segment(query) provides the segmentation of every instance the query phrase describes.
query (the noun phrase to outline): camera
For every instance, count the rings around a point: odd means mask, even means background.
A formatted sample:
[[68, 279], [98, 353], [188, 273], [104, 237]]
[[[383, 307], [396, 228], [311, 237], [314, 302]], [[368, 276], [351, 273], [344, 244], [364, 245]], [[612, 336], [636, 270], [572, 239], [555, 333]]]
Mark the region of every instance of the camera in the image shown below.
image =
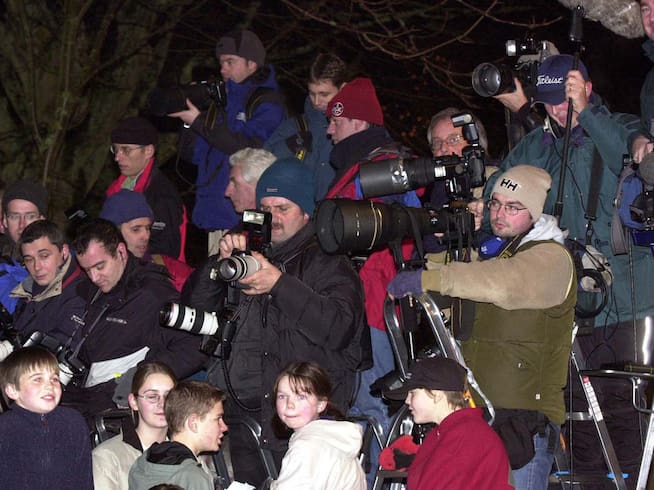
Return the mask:
[[246, 252], [235, 250], [230, 257], [222, 259], [217, 262], [216, 267], [212, 269], [210, 276], [213, 280], [219, 280], [230, 282], [235, 282], [250, 276], [261, 269], [261, 264], [250, 254]]
[[166, 88], [156, 88], [151, 91], [149, 95], [147, 104], [152, 114], [161, 117], [165, 116], [171, 113], [182, 111], [187, 109], [186, 100], [187, 98], [201, 111], [207, 110], [213, 102], [218, 108], [226, 108], [227, 98], [226, 87], [224, 81], [214, 78], [197, 82], [188, 85]]
[[24, 342], [23, 347], [38, 346], [46, 349], [56, 356], [60, 371], [60, 382], [63, 387], [67, 386], [72, 379], [76, 377], [82, 380], [87, 370], [83, 362], [75, 356], [73, 352], [54, 337], [40, 331], [36, 331]]
[[415, 238], [434, 233], [443, 233], [445, 241], [461, 234], [462, 230], [474, 230], [474, 218], [465, 205], [461, 207], [446, 207], [439, 211], [433, 209], [408, 207], [398, 203], [387, 204], [379, 202], [344, 199], [329, 199], [321, 202], [315, 214], [316, 231], [320, 246], [327, 253], [347, 253], [357, 251], [368, 251], [407, 237]]
[[236, 330], [237, 311], [226, 307], [220, 315], [203, 311], [176, 303], [171, 302], [164, 305], [160, 311], [160, 324], [164, 326], [179, 330], [183, 330], [194, 334], [206, 336], [200, 349], [207, 354], [228, 359], [231, 352], [231, 341]]
[[479, 144], [479, 135], [472, 115], [464, 112], [451, 116], [452, 123], [456, 127], [462, 127], [463, 135], [468, 144], [462, 151], [462, 157], [454, 155], [442, 157], [429, 158], [423, 157], [411, 159], [391, 159], [365, 163], [360, 166], [359, 176], [362, 192], [366, 198], [403, 193], [421, 187], [427, 186], [437, 180], [447, 179], [450, 183], [451, 197], [463, 199], [468, 195], [471, 187], [480, 187], [484, 185], [485, 179], [484, 151]]
[[487, 62], [482, 63], [476, 66], [472, 74], [472, 86], [476, 93], [483, 97], [489, 97], [504, 93], [515, 91], [514, 77], [518, 79], [522, 84], [525, 94], [535, 90], [538, 74], [538, 67], [543, 60], [557, 52], [553, 44], [548, 41], [537, 41], [528, 34], [523, 41], [510, 40], [506, 42], [506, 55], [512, 57], [519, 56], [517, 62], [512, 66]]
[[243, 212], [242, 227], [247, 239], [247, 249], [244, 251], [234, 250], [231, 257], [220, 259], [210, 271], [210, 278], [213, 280], [220, 280], [235, 283], [251, 275], [261, 269], [261, 265], [251, 254], [252, 250], [268, 256], [271, 248], [271, 225], [272, 217], [271, 213], [254, 210], [246, 210]]

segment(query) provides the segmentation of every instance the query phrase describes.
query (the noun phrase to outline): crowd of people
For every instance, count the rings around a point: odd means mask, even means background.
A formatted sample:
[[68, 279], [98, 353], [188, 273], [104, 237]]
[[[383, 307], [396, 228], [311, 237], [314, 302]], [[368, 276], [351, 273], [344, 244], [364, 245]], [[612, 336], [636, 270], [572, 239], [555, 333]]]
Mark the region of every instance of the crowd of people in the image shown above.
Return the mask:
[[[48, 190], [41, 184], [24, 180], [8, 183], [2, 194], [0, 382], [6, 402], [0, 418], [0, 473], [11, 488], [147, 489], [154, 488], [215, 489], [217, 476], [201, 453], [218, 451], [227, 433], [232, 479], [259, 488], [371, 489], [378, 466], [408, 469], [408, 489], [471, 488], [545, 490], [568, 407], [564, 401], [576, 308], [585, 297], [605, 296], [579, 342], [590, 368], [623, 361], [651, 365], [652, 346], [645, 333], [654, 313], [654, 259], [650, 247], [634, 243], [624, 255], [611, 246], [615, 202], [626, 153], [639, 164], [652, 149], [650, 76], [643, 87], [641, 117], [610, 112], [595, 92], [586, 66], [568, 54], [555, 54], [541, 61], [531, 99], [516, 78], [513, 91], [495, 97], [519, 118], [540, 108], [544, 118], [530, 118], [521, 140], [489, 172], [485, 187], [473, 193], [467, 176], [436, 178], [429, 185], [373, 198], [374, 202], [400, 209], [430, 207], [439, 213], [464, 191], [475, 237], [465, 258], [453, 253], [450, 235], [426, 234], [418, 245], [413, 237], [344, 255], [323, 250], [315, 211], [323, 200], [365, 200], [360, 171], [364, 166], [401, 163], [417, 156], [385, 130], [383, 109], [371, 78], [350, 76], [346, 62], [330, 52], [318, 54], [309, 68], [304, 113], [288, 117], [272, 65], [266, 63], [266, 48], [254, 32], [239, 29], [221, 37], [215, 50], [228, 99], [203, 111], [187, 100], [185, 109], [168, 115], [181, 121], [180, 156], [197, 167], [195, 208], [187, 210], [175, 186], [156, 165], [158, 131], [146, 117], [127, 117], [107, 136], [120, 175], [108, 188], [99, 216], [88, 220], [69, 237], [48, 212]], [[378, 380], [396, 369], [397, 360], [385, 324], [386, 302], [427, 294], [461, 299], [452, 313], [468, 332], [457, 338], [465, 364], [438, 355], [416, 360], [401, 386], [379, 388]], [[486, 151], [489, 143], [482, 122], [468, 110], [447, 106], [434, 115], [425, 133], [435, 159], [450, 156], [463, 161], [471, 144]], [[629, 388], [610, 381], [597, 385], [601, 405], [621, 415], [611, 418], [624, 471], [636, 474], [641, 456], [638, 413], [630, 407]], [[391, 429], [390, 400], [404, 400], [416, 424], [436, 424], [419, 447], [409, 440], [387, 448], [374, 444], [361, 456], [363, 427], [354, 420], [369, 420], [384, 441]], [[570, 240], [594, 254], [610, 272], [599, 293], [578, 292], [579, 269], [570, 250]], [[186, 230], [189, 219], [208, 235], [207, 259], [195, 269], [186, 263]], [[92, 448], [96, 418], [119, 408], [129, 412], [118, 434]], [[582, 466], [602, 471], [603, 457], [597, 440], [575, 443]], [[654, 42], [654, 0], [640, 0], [648, 47]], [[452, 116], [470, 112], [480, 138], [473, 143]], [[483, 417], [485, 400], [494, 406], [492, 429]], [[267, 451], [276, 469], [274, 479], [259, 455]], [[470, 392], [467, 379], [474, 375], [482, 393]], [[176, 312], [167, 326], [162, 325], [162, 311]], [[255, 439], [244, 419], [261, 428]], [[371, 462], [367, 475], [361, 461]]]

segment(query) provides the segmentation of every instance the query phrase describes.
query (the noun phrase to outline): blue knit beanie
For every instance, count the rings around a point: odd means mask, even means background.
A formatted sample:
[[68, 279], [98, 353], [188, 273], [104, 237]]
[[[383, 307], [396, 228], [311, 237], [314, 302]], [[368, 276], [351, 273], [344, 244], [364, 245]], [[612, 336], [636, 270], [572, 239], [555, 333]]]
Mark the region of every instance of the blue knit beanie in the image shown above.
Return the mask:
[[259, 206], [263, 197], [282, 197], [287, 199], [298, 205], [307, 214], [312, 218], [315, 206], [314, 195], [313, 175], [310, 169], [295, 158], [284, 158], [276, 161], [269, 167], [265, 170], [259, 179], [256, 189], [256, 199]]
[[154, 214], [145, 197], [142, 193], [131, 191], [127, 189], [122, 189], [107, 198], [103, 204], [99, 217], [112, 222], [117, 226], [132, 220], [146, 217], [154, 220]]

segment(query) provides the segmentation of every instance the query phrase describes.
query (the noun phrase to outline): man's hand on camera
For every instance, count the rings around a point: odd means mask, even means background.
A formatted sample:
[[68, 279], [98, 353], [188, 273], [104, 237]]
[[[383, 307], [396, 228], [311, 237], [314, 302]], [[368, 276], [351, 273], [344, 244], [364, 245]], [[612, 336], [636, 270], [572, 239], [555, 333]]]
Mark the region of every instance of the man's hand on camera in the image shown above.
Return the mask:
[[632, 153], [633, 159], [635, 163], [640, 163], [646, 154], [654, 151], [654, 143], [648, 138], [642, 135], [638, 135], [634, 140], [632, 146]]
[[402, 271], [398, 272], [394, 279], [391, 281], [387, 287], [388, 292], [392, 298], [401, 298], [410, 294], [417, 294], [422, 293], [422, 287], [421, 278], [422, 270], [416, 270], [414, 271]]
[[220, 258], [223, 259], [231, 256], [234, 250], [238, 250], [245, 251], [247, 248], [247, 239], [245, 235], [241, 234], [225, 234], [219, 241]]
[[252, 252], [252, 256], [258, 261], [262, 268], [250, 276], [239, 281], [241, 285], [248, 287], [242, 290], [244, 294], [253, 295], [266, 294], [270, 292], [283, 273], [268, 261], [263, 255], [257, 252]]
[[188, 109], [186, 110], [168, 114], [169, 117], [177, 117], [181, 119], [186, 125], [190, 126], [200, 114], [200, 111], [187, 97], [186, 102]]
[[525, 104], [529, 102], [524, 92], [521, 82], [516, 78], [514, 78], [515, 90], [511, 92], [499, 94], [492, 97], [500, 102], [513, 113], [517, 113]]

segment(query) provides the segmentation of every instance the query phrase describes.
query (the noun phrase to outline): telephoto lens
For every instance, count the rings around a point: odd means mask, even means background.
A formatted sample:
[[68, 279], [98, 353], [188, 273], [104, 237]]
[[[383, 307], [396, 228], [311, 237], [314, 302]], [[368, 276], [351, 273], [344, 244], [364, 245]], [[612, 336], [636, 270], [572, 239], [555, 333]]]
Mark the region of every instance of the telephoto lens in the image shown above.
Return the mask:
[[160, 323], [165, 326], [176, 329], [181, 330], [200, 335], [212, 335], [219, 329], [219, 323], [215, 314], [194, 309], [190, 307], [171, 302], [164, 305], [160, 312]]

